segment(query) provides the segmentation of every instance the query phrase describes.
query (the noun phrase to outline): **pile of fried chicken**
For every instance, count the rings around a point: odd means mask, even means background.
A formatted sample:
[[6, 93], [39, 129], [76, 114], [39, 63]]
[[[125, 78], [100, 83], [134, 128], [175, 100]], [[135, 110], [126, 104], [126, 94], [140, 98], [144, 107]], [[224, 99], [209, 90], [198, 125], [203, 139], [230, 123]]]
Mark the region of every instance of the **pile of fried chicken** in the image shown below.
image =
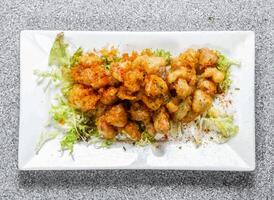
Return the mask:
[[157, 133], [161, 133], [168, 138], [171, 124], [176, 122], [189, 123], [208, 110], [211, 106], [215, 95], [223, 92], [218, 89], [219, 84], [225, 79], [225, 74], [217, 69], [218, 55], [216, 51], [206, 48], [202, 48], [197, 50], [189, 49], [181, 53], [178, 57], [168, 58], [164, 56], [157, 56], [151, 49], [146, 49], [139, 53], [134, 51], [130, 54], [126, 53], [119, 56], [117, 49], [112, 48], [109, 50], [103, 49], [99, 52], [93, 51], [84, 54], [80, 57], [78, 62], [69, 70], [73, 81], [73, 85], [68, 94], [68, 101], [71, 106], [82, 112], [91, 113], [91, 120], [95, 120], [100, 134], [106, 139], [111, 139], [115, 138], [117, 134], [124, 134], [130, 139], [134, 141], [139, 141], [144, 131], [153, 136]]

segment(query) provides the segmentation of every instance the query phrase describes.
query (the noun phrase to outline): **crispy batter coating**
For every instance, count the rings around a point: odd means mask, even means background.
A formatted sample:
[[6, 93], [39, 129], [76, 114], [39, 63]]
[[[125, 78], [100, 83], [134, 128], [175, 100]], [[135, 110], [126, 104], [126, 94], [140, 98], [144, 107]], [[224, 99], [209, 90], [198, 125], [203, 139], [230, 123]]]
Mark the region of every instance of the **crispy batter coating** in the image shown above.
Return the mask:
[[101, 65], [103, 63], [101, 58], [95, 54], [93, 53], [87, 53], [82, 56], [81, 57], [79, 61], [80, 65], [86, 68], [88, 68], [94, 66]]
[[144, 94], [141, 98], [141, 99], [148, 108], [150, 108], [150, 109], [155, 111], [156, 110], [164, 103], [164, 101], [163, 97], [159, 96], [161, 97], [154, 97], [152, 98], [151, 96], [151, 98], [145, 95]]
[[191, 100], [189, 96], [187, 99], [181, 102], [180, 103], [178, 107], [178, 109], [176, 113], [174, 113], [174, 120], [176, 121], [180, 121], [184, 120], [187, 115], [191, 109]]
[[169, 115], [165, 108], [163, 107], [160, 108], [162, 109], [157, 110], [153, 117], [155, 130], [158, 132], [167, 134], [170, 128]]
[[198, 55], [200, 68], [203, 69], [209, 67], [215, 67], [217, 65], [218, 57], [217, 53], [212, 50], [211, 50], [207, 48], [203, 48], [198, 50]]
[[178, 111], [179, 107], [179, 100], [180, 102], [179, 98], [176, 97], [176, 98], [171, 99], [166, 105], [167, 110], [168, 108], [169, 113], [173, 113], [177, 111]]
[[157, 74], [159, 72], [160, 68], [166, 65], [166, 60], [164, 58], [155, 56], [154, 56], [143, 55], [136, 58], [133, 63], [133, 67], [136, 68], [140, 69], [144, 69], [147, 74]]
[[139, 91], [142, 85], [142, 84], [144, 77], [144, 73], [139, 70], [135, 69], [134, 70], [126, 72], [124, 80], [124, 85], [127, 89], [127, 90], [131, 92], [135, 92]]
[[114, 127], [107, 123], [105, 117], [106, 116], [101, 116], [98, 120], [97, 122], [97, 126], [100, 134], [106, 139], [113, 139], [117, 134], [117, 132]]
[[224, 73], [220, 71], [216, 68], [206, 68], [204, 72], [201, 76], [201, 77], [206, 78], [211, 78], [213, 82], [214, 81], [216, 83], [221, 83], [224, 79], [225, 78]]
[[212, 103], [212, 97], [204, 92], [204, 91], [198, 89], [196, 90], [195, 90], [192, 104], [192, 108], [194, 112], [198, 113], [202, 113], [209, 109], [211, 107]]
[[197, 65], [199, 61], [198, 58], [197, 51], [196, 51], [193, 49], [189, 49], [187, 50], [181, 54], [180, 53], [179, 59], [183, 65], [183, 66], [192, 67], [190, 68], [195, 68]]
[[101, 87], [98, 91], [101, 96], [100, 100], [103, 104], [108, 105], [110, 105], [116, 102], [119, 98], [117, 97], [118, 89], [114, 87], [110, 87], [106, 89], [102, 88]]
[[144, 122], [145, 127], [147, 132], [151, 135], [154, 136], [156, 133], [156, 129], [155, 131], [154, 124], [151, 122], [153, 121], [148, 121], [150, 122]]
[[118, 92], [117, 96], [122, 100], [131, 100], [129, 101], [137, 100], [137, 96], [126, 88], [125, 86], [120, 86]]
[[131, 105], [130, 109], [129, 114], [130, 112], [131, 118], [132, 120], [137, 121], [149, 122], [151, 117], [150, 110], [141, 102], [135, 102]]
[[163, 95], [167, 93], [168, 89], [168, 87], [166, 83], [163, 79], [158, 76], [154, 75], [148, 75], [145, 80], [145, 91], [147, 96], [154, 96]]
[[92, 110], [96, 108], [96, 105], [100, 98], [100, 96], [94, 91], [92, 89], [82, 85], [78, 84], [77, 84], [73, 86], [73, 87], [69, 92], [68, 96], [68, 100], [71, 106], [84, 112], [86, 112]]
[[200, 79], [197, 85], [197, 89], [198, 88], [202, 90], [207, 93], [207, 94], [212, 95], [216, 94], [217, 89], [216, 84], [213, 84], [215, 83], [211, 81], [206, 79]]
[[127, 113], [123, 105], [121, 103], [110, 108], [111, 109], [107, 111], [104, 116], [105, 116], [105, 118], [106, 122], [116, 127], [124, 127], [126, 125], [127, 121]]
[[140, 139], [141, 137], [141, 131], [140, 133], [139, 128], [137, 124], [132, 122], [130, 122], [122, 129], [122, 133], [123, 133], [129, 136], [130, 139], [135, 140], [135, 141]]
[[192, 87], [189, 86], [186, 80], [179, 78], [176, 82], [174, 87], [176, 91], [177, 96], [180, 98], [184, 99], [189, 96], [192, 92], [193, 91]]
[[126, 71], [130, 69], [131, 67], [131, 62], [127, 61], [123, 62], [117, 63], [112, 63], [110, 66], [110, 72], [113, 78], [115, 78], [117, 81], [122, 82], [123, 82], [125, 77]]
[[219, 84], [224, 80], [225, 74], [217, 69], [218, 55], [215, 51], [206, 48], [198, 49], [189, 49], [183, 52], [176, 57], [167, 60], [163, 57], [155, 56], [151, 49], [145, 49], [139, 55], [137, 52], [125, 53], [120, 56], [116, 48], [103, 49], [99, 52], [90, 52], [82, 55], [76, 65], [69, 69], [71, 77], [74, 83], [72, 88], [68, 94], [68, 100], [71, 106], [84, 112], [88, 112], [93, 111], [100, 134], [106, 139], [111, 139], [115, 138], [118, 132], [124, 133], [132, 140], [140, 140], [143, 129], [153, 136], [157, 133], [161, 133], [168, 134], [171, 121], [186, 123], [193, 121], [200, 115], [207, 111], [211, 106]]
[[86, 85], [91, 86], [95, 89], [97, 89], [105, 86], [109, 84], [111, 79], [110, 78], [107, 74], [105, 69], [104, 66], [100, 65], [98, 65], [88, 68], [82, 66], [82, 65], [78, 65], [74, 67], [73, 67], [71, 71], [71, 75], [74, 81], [78, 83]]
[[185, 79], [191, 85], [195, 85], [197, 79], [196, 74], [196, 72], [194, 68], [192, 69], [186, 67], [182, 67], [179, 69], [172, 70], [168, 75], [167, 78], [168, 83], [171, 84], [177, 80], [179, 78]]

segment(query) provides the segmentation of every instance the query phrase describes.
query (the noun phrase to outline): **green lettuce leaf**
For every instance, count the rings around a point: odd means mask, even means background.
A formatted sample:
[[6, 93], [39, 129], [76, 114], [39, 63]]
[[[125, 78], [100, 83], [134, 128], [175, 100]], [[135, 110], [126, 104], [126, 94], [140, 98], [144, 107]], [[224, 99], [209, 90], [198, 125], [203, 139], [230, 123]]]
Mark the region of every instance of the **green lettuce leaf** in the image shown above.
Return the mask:
[[69, 66], [70, 64], [70, 56], [67, 49], [68, 46], [69, 45], [64, 42], [64, 34], [65, 33], [61, 32], [56, 37], [52, 47], [50, 53], [48, 60], [49, 67], [50, 66], [56, 65], [59, 66]]
[[50, 110], [50, 114], [55, 121], [58, 122], [64, 122], [68, 120], [72, 116], [74, 111], [68, 104], [65, 100], [60, 97], [58, 97], [58, 101], [59, 101], [57, 105], [52, 105]]
[[141, 139], [135, 143], [138, 145], [143, 146], [144, 146], [148, 144], [152, 144], [156, 142], [156, 139], [147, 132], [145, 130], [141, 135]]
[[73, 151], [73, 147], [75, 143], [76, 143], [78, 139], [77, 134], [77, 132], [75, 128], [71, 128], [63, 138], [61, 142], [61, 149], [64, 150], [69, 150], [71, 154]]
[[223, 137], [228, 138], [233, 136], [237, 134], [238, 130], [239, 129], [237, 125], [234, 124], [234, 120], [232, 115], [223, 114], [216, 110], [212, 110], [211, 108], [207, 114], [207, 115], [203, 120], [203, 128], [208, 130], [215, 131], [221, 134]]
[[83, 49], [82, 48], [78, 48], [74, 53], [70, 59], [70, 67], [72, 67], [78, 63], [80, 58], [81, 57], [83, 53]]
[[217, 64], [217, 69], [219, 70], [225, 74], [225, 78], [224, 79], [219, 85], [219, 87], [220, 91], [225, 92], [229, 89], [232, 82], [230, 78], [230, 73], [229, 68], [230, 70], [231, 65], [238, 65], [240, 64], [236, 62], [229, 59], [225, 56], [217, 52], [219, 58]]
[[171, 57], [171, 53], [168, 51], [166, 51], [162, 49], [157, 49], [152, 53], [156, 56], [157, 56], [165, 58], [165, 59], [168, 65], [170, 63]]
[[218, 54], [218, 58], [219, 56], [217, 63], [217, 69], [223, 72], [227, 72], [229, 69], [231, 65], [238, 65], [240, 64], [236, 62], [229, 59], [225, 56], [219, 53]]
[[229, 89], [232, 82], [231, 78], [230, 77], [230, 73], [228, 70], [225, 74], [225, 78], [224, 79], [219, 85], [219, 89], [224, 92], [225, 92]]

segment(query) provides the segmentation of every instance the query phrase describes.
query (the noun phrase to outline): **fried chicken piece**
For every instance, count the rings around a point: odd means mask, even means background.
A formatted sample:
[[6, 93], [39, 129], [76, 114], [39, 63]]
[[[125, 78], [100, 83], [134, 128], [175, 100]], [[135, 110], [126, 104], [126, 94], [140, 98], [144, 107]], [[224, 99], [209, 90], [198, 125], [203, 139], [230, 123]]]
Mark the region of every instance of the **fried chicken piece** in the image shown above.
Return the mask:
[[141, 131], [140, 133], [139, 128], [137, 124], [132, 122], [130, 122], [122, 129], [122, 133], [126, 134], [129, 138], [135, 141], [136, 141], [140, 140], [141, 136]]
[[218, 57], [217, 53], [212, 50], [211, 50], [207, 48], [201, 48], [203, 49], [199, 49], [198, 52], [199, 64], [201, 69], [204, 69], [208, 67], [215, 67], [217, 65]]
[[165, 105], [169, 112], [169, 113], [173, 113], [177, 111], [179, 108], [179, 100], [180, 102], [179, 98], [173, 98]]
[[127, 71], [124, 78], [124, 85], [127, 89], [128, 91], [132, 92], [136, 92], [140, 90], [144, 77], [143, 71], [142, 73], [141, 71], [136, 69], [136, 70]]
[[84, 67], [81, 65], [77, 65], [71, 69], [71, 75], [74, 81], [78, 83], [84, 84], [90, 86], [91, 86], [95, 89], [97, 89], [105, 86], [109, 84], [110, 82], [110, 78], [107, 74], [103, 65], [98, 65], [88, 68]]
[[151, 74], [157, 74], [159, 72], [160, 68], [166, 65], [166, 60], [162, 57], [152, 56], [142, 55], [144, 56], [139, 56], [134, 60], [133, 65], [134, 68], [143, 69], [144, 69], [146, 73]]
[[127, 61], [123, 61], [125, 62], [113, 63], [111, 64], [110, 69], [110, 73], [114, 79], [115, 79], [120, 82], [123, 82], [126, 74], [126, 70], [127, 72], [131, 67], [131, 62]]
[[154, 136], [156, 133], [156, 129], [155, 131], [154, 124], [150, 121], [146, 122], [144, 122], [145, 127], [147, 132], [152, 136]]
[[182, 99], [184, 99], [190, 95], [191, 95], [192, 91], [193, 91], [192, 87], [189, 86], [186, 80], [185, 80], [181, 78], [179, 78], [175, 83], [174, 87], [176, 91], [177, 96]]
[[154, 96], [163, 95], [167, 93], [168, 89], [168, 87], [165, 81], [161, 78], [155, 75], [150, 75], [146, 77], [145, 82], [145, 91], [147, 96]]
[[157, 132], [158, 132], [162, 133], [167, 134], [170, 128], [169, 117], [169, 115], [164, 107], [163, 107], [156, 111], [156, 112], [153, 117], [154, 127], [156, 131]]
[[185, 79], [191, 86], [195, 85], [197, 79], [196, 74], [196, 73], [195, 69], [191, 69], [186, 67], [180, 67], [182, 68], [171, 71], [168, 75], [167, 78], [168, 83], [171, 84], [173, 83], [179, 78]]
[[126, 125], [127, 121], [127, 114], [125, 109], [123, 105], [121, 104], [117, 104], [119, 105], [112, 106], [111, 109], [106, 112], [104, 116], [107, 123], [116, 127], [124, 127]]
[[101, 96], [100, 100], [103, 104], [108, 105], [110, 105], [114, 103], [118, 100], [117, 93], [118, 93], [118, 89], [114, 87], [110, 87], [106, 89], [102, 88], [101, 87], [98, 91]]
[[132, 100], [137, 100], [137, 95], [131, 92], [124, 86], [120, 86], [117, 94], [118, 97], [123, 100], [129, 100], [134, 101]]
[[101, 58], [93, 53], [87, 53], [83, 55], [82, 55], [79, 60], [79, 64], [85, 68], [89, 68], [94, 66], [101, 65], [103, 63]]
[[187, 50], [179, 55], [179, 57], [172, 59], [171, 64], [171, 68], [174, 69], [180, 68], [183, 67], [188, 67], [193, 68], [195, 69], [198, 63], [198, 52], [193, 49], [187, 49]]
[[220, 83], [224, 80], [225, 76], [223, 72], [220, 71], [216, 68], [206, 68], [204, 72], [201, 76], [201, 77], [206, 78], [211, 78], [213, 82], [214, 81], [216, 83]]
[[186, 117], [188, 113], [191, 109], [191, 100], [189, 96], [187, 99], [183, 101], [179, 104], [178, 109], [176, 113], [174, 113], [174, 120], [177, 121], [181, 121]]
[[68, 100], [71, 106], [84, 112], [86, 112], [92, 110], [96, 108], [96, 105], [100, 98], [100, 96], [94, 91], [92, 89], [79, 84], [75, 84], [69, 92], [68, 95]]
[[96, 118], [98, 118], [102, 116], [103, 114], [104, 116], [104, 114], [108, 109], [110, 107], [104, 104], [99, 101], [96, 106], [96, 110], [95, 114]]
[[164, 101], [163, 97], [159, 96], [161, 97], [149, 97], [145, 95], [142, 95], [141, 99], [148, 108], [150, 108], [150, 109], [155, 111], [156, 110], [164, 103]]
[[105, 117], [106, 116], [101, 116], [97, 121], [97, 127], [99, 131], [100, 134], [106, 139], [111, 139], [115, 138], [115, 137], [117, 134], [117, 132], [114, 127], [107, 123]]
[[135, 102], [131, 105], [130, 109], [129, 114], [130, 112], [131, 118], [132, 120], [139, 121], [147, 122], [150, 121], [150, 112], [148, 108], [141, 102]]
[[216, 94], [217, 88], [216, 83], [215, 85], [212, 81], [204, 79], [200, 79], [197, 85], [197, 88], [202, 90], [207, 93], [207, 94], [212, 95]]
[[211, 96], [207, 94], [203, 91], [199, 89], [197, 90], [195, 90], [193, 98], [192, 107], [193, 111], [200, 114], [204, 112], [210, 108], [213, 100]]

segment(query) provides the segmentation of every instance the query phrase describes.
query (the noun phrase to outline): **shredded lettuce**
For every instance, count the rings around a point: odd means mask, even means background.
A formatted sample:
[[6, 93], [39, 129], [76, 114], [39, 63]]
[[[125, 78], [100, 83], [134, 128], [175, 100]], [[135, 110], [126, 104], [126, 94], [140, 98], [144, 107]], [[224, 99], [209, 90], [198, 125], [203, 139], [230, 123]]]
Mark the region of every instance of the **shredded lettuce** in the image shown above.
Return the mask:
[[168, 51], [166, 51], [162, 49], [155, 49], [157, 50], [153, 51], [153, 54], [156, 56], [162, 57], [165, 58], [165, 59], [168, 65], [170, 63], [171, 57], [171, 53]]
[[100, 147], [103, 148], [109, 148], [111, 145], [112, 147], [112, 145], [114, 142], [114, 140], [102, 140]]
[[54, 70], [50, 71], [46, 71], [34, 70], [33, 74], [34, 72], [34, 76], [35, 75], [40, 78], [43, 79], [47, 78], [51, 79], [54, 83], [55, 82], [59, 80], [62, 78], [60, 73], [59, 72], [59, 71]]
[[138, 145], [143, 146], [144, 146], [148, 144], [152, 144], [156, 142], [156, 139], [146, 131], [144, 131], [141, 135], [141, 139], [135, 143]]
[[55, 121], [61, 123], [61, 124], [63, 123], [72, 116], [74, 111], [73, 110], [68, 104], [62, 97], [57, 97], [58, 103], [57, 105], [52, 105], [50, 110], [50, 114]]
[[65, 129], [68, 130], [65, 134], [63, 139], [61, 143], [62, 150], [69, 150], [72, 154], [73, 150], [73, 145], [77, 142], [75, 141], [79, 139], [83, 141], [86, 141], [93, 137], [97, 138], [101, 137], [98, 131], [94, 121], [91, 117], [86, 114], [76, 110], [70, 106], [66, 99], [62, 96], [57, 97], [58, 103], [52, 106], [51, 111], [50, 109], [50, 114], [53, 120], [57, 122], [57, 125], [61, 126], [65, 125]]
[[232, 115], [223, 114], [216, 110], [210, 110], [207, 114], [205, 118], [203, 120], [203, 128], [208, 130], [215, 131], [219, 133], [225, 138], [229, 138], [237, 134], [238, 130], [238, 126], [234, 124], [234, 120]]
[[36, 146], [35, 150], [36, 154], [38, 154], [43, 145], [50, 140], [52, 140], [56, 138], [59, 134], [59, 133], [55, 131], [53, 132], [45, 132], [40, 135], [37, 143]]
[[228, 70], [225, 74], [225, 78], [224, 79], [219, 85], [219, 89], [224, 92], [225, 92], [229, 89], [232, 82], [231, 78], [230, 77], [230, 73]]
[[70, 56], [68, 50], [67, 51], [68, 43], [67, 45], [64, 41], [64, 33], [62, 32], [58, 34], [57, 35], [54, 42], [52, 47], [50, 51], [50, 54], [48, 60], [48, 65], [51, 66], [55, 65], [58, 66], [69, 66], [70, 64]]
[[219, 58], [217, 64], [217, 69], [223, 72], [227, 72], [229, 69], [231, 65], [238, 65], [240, 64], [236, 62], [229, 59], [225, 56], [219, 53], [218, 52], [218, 56]]
[[69, 150], [71, 154], [73, 151], [73, 147], [75, 143], [76, 143], [78, 139], [77, 134], [77, 132], [75, 128], [71, 128], [63, 138], [61, 142], [61, 146], [62, 150]]
[[223, 81], [219, 84], [219, 88], [222, 92], [226, 92], [229, 88], [232, 82], [230, 78], [230, 70], [231, 65], [238, 65], [240, 64], [236, 62], [229, 59], [225, 56], [217, 52], [219, 58], [217, 64], [217, 69], [219, 70], [225, 74], [225, 77]]
[[70, 67], [72, 67], [78, 63], [80, 58], [81, 57], [83, 53], [83, 49], [82, 48], [78, 48], [75, 52], [70, 59]]

